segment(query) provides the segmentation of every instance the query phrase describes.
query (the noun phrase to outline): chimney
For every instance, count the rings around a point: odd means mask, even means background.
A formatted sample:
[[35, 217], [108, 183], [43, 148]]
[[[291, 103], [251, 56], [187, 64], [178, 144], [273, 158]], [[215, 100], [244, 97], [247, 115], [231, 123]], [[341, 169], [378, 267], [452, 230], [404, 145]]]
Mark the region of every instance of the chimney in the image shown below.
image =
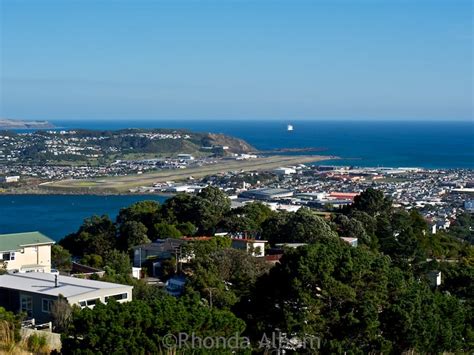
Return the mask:
[[55, 287], [59, 287], [58, 282], [58, 275], [55, 275]]

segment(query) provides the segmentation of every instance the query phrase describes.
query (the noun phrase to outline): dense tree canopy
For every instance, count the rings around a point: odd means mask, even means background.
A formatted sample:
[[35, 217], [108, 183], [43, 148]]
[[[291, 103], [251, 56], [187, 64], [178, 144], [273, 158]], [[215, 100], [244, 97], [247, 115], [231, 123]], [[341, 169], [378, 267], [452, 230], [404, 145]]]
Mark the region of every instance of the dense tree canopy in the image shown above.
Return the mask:
[[408, 274], [393, 266], [388, 258], [361, 248], [354, 248], [334, 238], [326, 238], [307, 246], [288, 251], [277, 266], [258, 280], [253, 298], [243, 308], [242, 316], [246, 319], [251, 335], [277, 328], [284, 329], [289, 333], [298, 335], [302, 339], [310, 334], [322, 338], [322, 352], [338, 352], [351, 351], [356, 353], [381, 352], [399, 353], [412, 349], [433, 352], [446, 350], [465, 350], [463, 338], [469, 332], [465, 311], [457, 298], [430, 289], [426, 283], [420, 282]]
[[[242, 320], [235, 317], [231, 312], [203, 306], [198, 298], [190, 296], [177, 299], [163, 294], [161, 298], [156, 298], [148, 302], [139, 300], [122, 304], [112, 301], [106, 305], [98, 304], [92, 309], [74, 310], [71, 324], [68, 331], [64, 333], [62, 349], [63, 353], [86, 354], [107, 354], [111, 352], [119, 354], [144, 354], [157, 353], [168, 350], [165, 336], [171, 334], [177, 337], [181, 333], [192, 334], [196, 336], [229, 337], [242, 332], [245, 326]], [[230, 350], [219, 349], [213, 352], [196, 349], [192, 353], [211, 353], [220, 354], [230, 353]]]
[[264, 224], [264, 229], [263, 236], [269, 240], [272, 244], [277, 243], [288, 243], [292, 242], [301, 243], [312, 243], [321, 238], [328, 237], [332, 237], [336, 238], [337, 234], [333, 231], [328, 223], [322, 218], [313, 213], [312, 211], [306, 208], [302, 208], [294, 213], [283, 214], [271, 217], [266, 220]]

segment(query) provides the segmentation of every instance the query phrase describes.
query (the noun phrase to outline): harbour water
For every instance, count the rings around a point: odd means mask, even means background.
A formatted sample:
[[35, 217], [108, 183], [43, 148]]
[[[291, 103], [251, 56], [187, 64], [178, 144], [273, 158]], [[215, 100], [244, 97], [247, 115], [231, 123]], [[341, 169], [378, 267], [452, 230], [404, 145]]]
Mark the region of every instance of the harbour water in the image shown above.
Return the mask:
[[154, 195], [139, 196], [135, 195], [120, 195], [110, 196], [88, 195], [0, 195], [0, 234], [7, 233], [15, 233], [31, 231], [39, 231], [56, 240], [76, 231], [82, 223], [85, 218], [95, 215], [101, 215], [106, 214], [114, 220], [120, 209], [141, 200], [154, 200], [160, 202], [166, 201], [166, 197]]

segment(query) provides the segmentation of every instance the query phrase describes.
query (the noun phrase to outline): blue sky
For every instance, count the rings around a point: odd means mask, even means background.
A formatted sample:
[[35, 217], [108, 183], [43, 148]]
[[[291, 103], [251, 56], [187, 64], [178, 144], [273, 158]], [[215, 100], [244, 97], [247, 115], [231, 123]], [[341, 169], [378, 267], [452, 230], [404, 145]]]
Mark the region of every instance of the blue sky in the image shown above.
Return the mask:
[[201, 0], [128, 0], [1, 0], [1, 22], [0, 117], [39, 119], [376, 119], [442, 119], [465, 120], [473, 118], [473, 10], [471, 0], [286, 0]]

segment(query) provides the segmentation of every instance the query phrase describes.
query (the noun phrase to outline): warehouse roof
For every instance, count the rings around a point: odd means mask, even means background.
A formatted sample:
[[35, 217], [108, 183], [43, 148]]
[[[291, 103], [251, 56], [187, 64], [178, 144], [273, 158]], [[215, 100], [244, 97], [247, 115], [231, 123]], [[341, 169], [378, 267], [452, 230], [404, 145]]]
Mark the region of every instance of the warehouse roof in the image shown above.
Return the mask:
[[18, 273], [14, 274], [6, 274], [0, 276], [0, 287], [9, 289], [13, 289], [28, 292], [37, 293], [45, 295], [56, 296], [60, 294], [67, 298], [102, 290], [109, 290], [118, 289], [126, 287], [132, 288], [132, 286], [92, 280], [65, 276], [58, 276], [58, 287], [55, 286], [55, 275], [47, 273], [36, 272], [22, 274]]
[[39, 232], [35, 231], [35, 232], [20, 233], [8, 234], [0, 234], [0, 251], [15, 251], [23, 247], [31, 245], [46, 244], [52, 244], [56, 243], [53, 240]]

